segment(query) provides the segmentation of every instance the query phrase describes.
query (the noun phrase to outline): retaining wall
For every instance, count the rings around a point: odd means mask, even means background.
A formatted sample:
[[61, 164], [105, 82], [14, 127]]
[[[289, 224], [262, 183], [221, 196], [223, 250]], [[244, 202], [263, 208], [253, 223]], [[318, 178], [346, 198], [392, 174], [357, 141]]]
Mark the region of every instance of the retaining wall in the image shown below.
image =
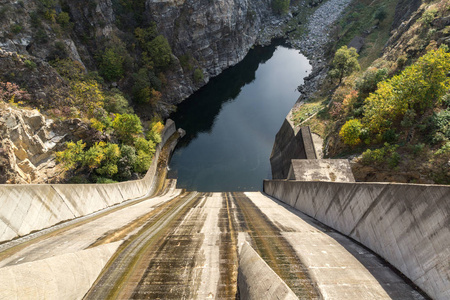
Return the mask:
[[405, 275], [433, 299], [450, 299], [450, 186], [403, 184], [363, 183], [306, 182], [279, 180], [266, 180], [264, 184], [264, 192], [278, 199], [363, 244], [381, 256]]
[[309, 127], [303, 127], [299, 128], [294, 126], [291, 120], [292, 116], [290, 112], [284, 121], [279, 131], [276, 135], [274, 144], [270, 158], [270, 161], [273, 179], [287, 179], [290, 168], [292, 159], [316, 159], [317, 157], [310, 129]]
[[293, 300], [298, 298], [286, 284], [267, 264], [249, 244], [246, 241], [242, 246], [239, 257], [238, 280], [239, 293], [240, 299], [256, 300], [265, 299], [278, 299]]
[[32, 185], [0, 185], [0, 242], [7, 241], [34, 231], [43, 229], [64, 221], [89, 214], [124, 201], [141, 197], [149, 194], [154, 190], [158, 159], [162, 148], [168, 140], [176, 131], [176, 126], [172, 120], [168, 120], [162, 134], [162, 141], [157, 147], [151, 166], [143, 179], [139, 180], [108, 184], [54, 184]]

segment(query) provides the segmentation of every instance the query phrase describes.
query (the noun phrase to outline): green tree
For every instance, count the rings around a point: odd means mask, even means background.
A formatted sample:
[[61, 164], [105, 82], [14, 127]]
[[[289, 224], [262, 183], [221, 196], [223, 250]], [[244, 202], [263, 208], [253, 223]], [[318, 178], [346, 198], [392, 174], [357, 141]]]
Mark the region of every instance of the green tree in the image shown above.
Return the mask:
[[385, 7], [384, 6], [380, 6], [375, 12], [374, 14], [374, 18], [380, 23], [387, 17], [387, 12]]
[[290, 4], [290, 0], [273, 0], [272, 3], [272, 8], [275, 13], [280, 15], [288, 13]]
[[125, 144], [132, 145], [136, 136], [141, 133], [142, 133], [143, 129], [140, 120], [138, 116], [133, 114], [117, 114], [112, 124], [115, 133], [120, 140]]
[[347, 48], [347, 46], [342, 46], [335, 54], [334, 58], [332, 63], [333, 67], [329, 74], [330, 77], [339, 79], [339, 85], [342, 81], [343, 77], [347, 76], [356, 71], [360, 70], [360, 66], [358, 62], [358, 55], [355, 48]]
[[119, 80], [123, 76], [124, 72], [123, 65], [124, 59], [119, 52], [112, 48], [107, 48], [101, 57], [100, 69], [100, 73], [105, 79], [110, 81]]
[[172, 59], [172, 51], [170, 46], [167, 40], [163, 35], [159, 35], [150, 42], [148, 43], [147, 48], [156, 68], [161, 68], [161, 69], [166, 67], [171, 63]]

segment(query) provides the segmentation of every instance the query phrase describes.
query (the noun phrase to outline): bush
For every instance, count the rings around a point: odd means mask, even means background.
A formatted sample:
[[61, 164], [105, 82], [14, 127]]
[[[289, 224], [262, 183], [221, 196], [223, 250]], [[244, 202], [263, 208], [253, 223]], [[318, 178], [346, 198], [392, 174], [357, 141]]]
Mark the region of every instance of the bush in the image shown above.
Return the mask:
[[129, 107], [129, 104], [126, 98], [121, 94], [119, 90], [115, 90], [113, 89], [111, 94], [106, 95], [105, 98], [104, 102], [104, 107], [108, 112], [120, 114], [132, 113], [132, 109], [133, 108]]
[[199, 83], [203, 81], [204, 77], [204, 75], [201, 69], [197, 68], [196, 68], [194, 72], [194, 79], [195, 83]]
[[137, 159], [135, 148], [131, 146], [127, 145], [121, 145], [120, 148], [121, 156], [119, 159], [118, 164], [117, 162], [118, 170], [117, 177], [123, 180], [127, 180], [130, 179], [134, 170], [134, 166], [136, 163], [136, 157]]
[[37, 67], [36, 63], [30, 60], [25, 60], [24, 63], [25, 67], [26, 67], [31, 70], [33, 70], [37, 68]]
[[23, 27], [19, 24], [15, 24], [11, 26], [11, 32], [15, 34], [19, 34], [21, 31], [22, 33]]
[[170, 65], [172, 61], [172, 51], [170, 46], [167, 40], [164, 36], [160, 35], [147, 44], [147, 48], [151, 57], [155, 67], [163, 69]]
[[66, 143], [66, 149], [63, 151], [57, 152], [56, 155], [58, 162], [64, 163], [63, 164], [65, 169], [68, 170], [74, 169], [78, 167], [83, 162], [84, 156], [84, 149], [87, 145], [81, 140], [80, 140], [75, 143], [71, 141]]
[[386, 79], [387, 75], [387, 71], [386, 69], [368, 68], [363, 74], [356, 82], [356, 87], [359, 92], [361, 97], [363, 98], [367, 97], [370, 93], [374, 92], [377, 88], [377, 84], [382, 81]]
[[381, 23], [387, 16], [386, 8], [384, 6], [380, 6], [375, 12], [373, 17]]
[[134, 141], [136, 135], [142, 133], [142, 127], [141, 122], [138, 116], [133, 114], [117, 114], [112, 124], [115, 133], [120, 140], [125, 144], [132, 145]]
[[431, 9], [427, 10], [423, 13], [421, 18], [418, 20], [424, 25], [430, 25], [431, 23], [434, 19], [437, 12], [438, 11], [434, 9]]
[[106, 80], [113, 81], [121, 79], [124, 73], [123, 65], [124, 59], [121, 55], [116, 49], [112, 48], [107, 48], [101, 57], [100, 69], [100, 73]]
[[281, 15], [285, 14], [289, 12], [290, 0], [272, 0], [272, 8], [275, 13]]
[[443, 110], [438, 113], [433, 115], [431, 119], [431, 123], [433, 127], [434, 131], [433, 136], [433, 142], [436, 142], [435, 143], [450, 139], [450, 111], [448, 108], [447, 110]]
[[346, 122], [342, 127], [339, 133], [339, 136], [343, 139], [344, 143], [351, 146], [355, 146], [359, 144], [361, 141], [360, 136], [362, 129], [362, 125], [360, 121], [356, 119], [354, 119]]
[[391, 145], [385, 142], [384, 147], [377, 149], [373, 150], [369, 149], [363, 152], [361, 162], [365, 165], [381, 165], [386, 163], [392, 168], [396, 167], [399, 163], [401, 159], [400, 155], [396, 151], [399, 145]]
[[71, 29], [73, 25], [70, 21], [70, 17], [68, 13], [64, 12], [62, 12], [58, 14], [56, 18], [56, 22], [65, 30], [67, 30]]

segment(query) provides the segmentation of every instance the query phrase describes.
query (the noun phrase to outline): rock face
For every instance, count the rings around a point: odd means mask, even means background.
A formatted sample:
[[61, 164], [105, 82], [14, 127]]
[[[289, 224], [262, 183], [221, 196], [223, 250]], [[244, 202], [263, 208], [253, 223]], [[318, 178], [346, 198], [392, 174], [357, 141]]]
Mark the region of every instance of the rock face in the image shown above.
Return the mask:
[[[147, 17], [156, 22], [159, 31], [168, 39], [174, 53], [178, 57], [185, 55], [190, 56], [197, 62], [205, 77], [201, 85], [208, 81], [210, 77], [218, 75], [225, 69], [236, 64], [243, 59], [249, 50], [255, 43], [268, 41], [265, 33], [269, 32], [268, 35], [281, 35], [280, 28], [276, 29], [286, 17], [278, 17], [273, 14], [271, 7], [271, 0], [221, 0], [217, 1], [201, 0], [172, 1], [150, 0], [147, 3]], [[170, 103], [178, 103], [191, 94], [200, 85], [192, 81], [185, 73], [180, 66], [170, 79], [171, 87], [166, 96]], [[261, 31], [265, 27], [265, 32]]]
[[54, 149], [64, 137], [56, 134], [52, 129], [52, 125], [53, 121], [47, 120], [36, 110], [22, 110], [11, 108], [0, 111], [0, 130], [1, 156], [3, 161], [0, 165], [2, 176], [0, 179], [0, 183], [41, 183], [51, 181], [63, 171], [59, 167], [56, 167], [54, 153]]

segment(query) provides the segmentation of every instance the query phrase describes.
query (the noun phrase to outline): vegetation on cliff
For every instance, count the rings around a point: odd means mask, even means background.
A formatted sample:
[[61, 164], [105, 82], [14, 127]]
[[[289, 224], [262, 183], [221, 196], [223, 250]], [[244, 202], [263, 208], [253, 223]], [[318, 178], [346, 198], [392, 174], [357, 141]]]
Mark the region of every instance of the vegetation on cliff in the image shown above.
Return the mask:
[[[450, 1], [429, 1], [422, 6], [389, 35], [392, 26], [396, 23], [400, 24], [395, 11], [412, 4], [401, 1], [371, 1], [359, 0], [341, 20], [336, 31], [337, 41], [330, 49], [337, 49], [347, 44], [359, 46], [359, 62], [362, 71], [343, 76], [342, 82], [336, 86], [333, 80], [325, 81], [316, 93], [294, 113], [293, 119], [298, 124], [311, 126], [314, 131], [322, 135], [325, 139], [326, 150], [329, 157], [353, 157], [353, 170], [358, 180], [415, 182], [426, 183], [450, 183], [450, 134], [450, 110], [449, 103], [450, 81], [449, 24]], [[338, 56], [340, 50], [329, 50]], [[339, 77], [330, 72], [330, 79]], [[365, 41], [358, 45], [357, 40]], [[331, 69], [334, 64], [330, 58]]]

